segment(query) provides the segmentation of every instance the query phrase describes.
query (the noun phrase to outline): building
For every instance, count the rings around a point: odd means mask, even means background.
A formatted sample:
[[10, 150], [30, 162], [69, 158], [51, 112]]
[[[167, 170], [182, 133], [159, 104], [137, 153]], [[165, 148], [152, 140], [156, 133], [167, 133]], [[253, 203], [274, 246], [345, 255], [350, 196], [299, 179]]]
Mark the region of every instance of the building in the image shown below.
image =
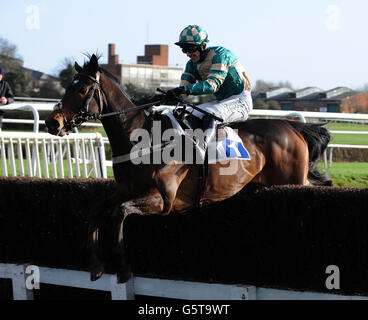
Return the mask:
[[63, 92], [63, 90], [60, 79], [56, 77], [42, 72], [27, 68], [21, 66], [20, 71], [25, 73], [29, 75], [31, 79], [30, 89], [34, 91], [35, 92], [39, 92], [41, 87], [47, 87], [54, 90], [58, 91], [61, 95]]
[[259, 99], [266, 102], [271, 101], [277, 101], [280, 105], [282, 110], [308, 111], [317, 112], [333, 112], [356, 113], [368, 113], [368, 94], [355, 91], [346, 87], [339, 87], [326, 91], [320, 89], [315, 87], [309, 87], [299, 90], [293, 90], [289, 88], [277, 88], [264, 92], [253, 93], [253, 100]]
[[135, 85], [135, 86], [147, 89], [165, 88], [167, 89], [179, 86], [181, 75], [183, 71], [181, 67], [168, 67], [168, 45], [145, 45], [145, 56], [137, 56], [137, 64], [120, 64], [118, 55], [115, 52], [115, 44], [108, 44], [108, 63], [101, 65], [119, 79], [123, 85], [130, 83]]
[[145, 45], [145, 55], [143, 56], [138, 56], [137, 59], [137, 63], [140, 64], [157, 65], [164, 66], [168, 66], [168, 46], [166, 45]]
[[50, 89], [58, 91], [61, 95], [63, 89], [61, 85], [61, 82], [59, 78], [42, 72], [27, 68], [23, 67], [23, 60], [21, 59], [11, 57], [2, 55], [0, 55], [0, 65], [5, 68], [5, 73], [21, 73], [26, 75], [27, 79], [29, 79], [29, 83], [27, 89], [32, 92], [36, 93], [40, 91], [41, 87], [47, 87]]

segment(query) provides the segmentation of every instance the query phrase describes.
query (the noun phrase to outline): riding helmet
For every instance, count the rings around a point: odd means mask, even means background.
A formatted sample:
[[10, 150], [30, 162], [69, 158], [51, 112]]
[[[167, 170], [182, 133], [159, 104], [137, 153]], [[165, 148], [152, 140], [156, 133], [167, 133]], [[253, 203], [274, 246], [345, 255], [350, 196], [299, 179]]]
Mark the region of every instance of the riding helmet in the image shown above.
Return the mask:
[[197, 25], [190, 25], [187, 27], [181, 32], [179, 37], [179, 41], [175, 43], [175, 44], [179, 46], [188, 45], [200, 45], [209, 42], [208, 35], [206, 31], [204, 29]]

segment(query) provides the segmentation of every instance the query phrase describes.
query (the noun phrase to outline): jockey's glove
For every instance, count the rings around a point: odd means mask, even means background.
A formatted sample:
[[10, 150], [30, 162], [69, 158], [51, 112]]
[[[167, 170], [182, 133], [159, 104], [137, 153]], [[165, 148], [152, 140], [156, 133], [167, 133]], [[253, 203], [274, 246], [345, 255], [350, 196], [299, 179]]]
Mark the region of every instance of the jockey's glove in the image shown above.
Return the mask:
[[181, 86], [167, 91], [167, 95], [166, 97], [167, 101], [183, 101], [183, 98], [180, 96], [183, 94], [187, 93], [185, 89], [185, 87]]

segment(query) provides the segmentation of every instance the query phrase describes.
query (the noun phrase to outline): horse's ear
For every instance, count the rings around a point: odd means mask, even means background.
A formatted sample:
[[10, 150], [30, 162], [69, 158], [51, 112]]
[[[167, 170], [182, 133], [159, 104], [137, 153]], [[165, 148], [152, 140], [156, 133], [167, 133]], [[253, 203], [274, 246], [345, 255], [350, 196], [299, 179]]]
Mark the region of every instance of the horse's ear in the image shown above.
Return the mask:
[[89, 65], [90, 69], [91, 72], [95, 74], [96, 73], [97, 73], [99, 67], [98, 63], [98, 59], [96, 55], [94, 53], [91, 57]]
[[82, 70], [82, 68], [76, 61], [74, 67], [77, 72], [80, 73]]

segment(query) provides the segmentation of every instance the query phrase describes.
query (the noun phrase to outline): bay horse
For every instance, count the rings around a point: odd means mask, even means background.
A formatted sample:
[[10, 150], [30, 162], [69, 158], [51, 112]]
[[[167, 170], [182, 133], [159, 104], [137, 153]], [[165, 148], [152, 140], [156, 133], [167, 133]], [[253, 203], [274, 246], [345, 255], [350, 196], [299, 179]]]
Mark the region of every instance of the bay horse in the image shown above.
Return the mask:
[[[321, 125], [301, 123], [297, 121], [274, 119], [252, 119], [231, 125], [238, 133], [251, 158], [251, 162], [237, 159], [229, 160], [230, 165], [236, 164], [237, 171], [229, 175], [221, 175], [220, 171], [224, 164], [220, 162], [209, 164], [207, 182], [200, 205], [204, 206], [230, 198], [251, 182], [267, 186], [288, 184], [301, 185], [331, 185], [330, 181], [316, 169], [316, 165], [319, 158], [325, 150], [330, 139], [329, 131]], [[91, 216], [89, 238], [91, 280], [99, 279], [104, 270], [104, 265], [100, 258], [99, 249], [99, 227], [106, 217], [107, 207], [112, 209], [116, 229], [113, 234], [116, 240], [117, 273], [119, 281], [124, 282], [131, 276], [129, 264], [126, 260], [123, 242], [123, 224], [126, 217], [132, 213], [142, 215], [167, 215], [173, 212], [183, 212], [196, 206], [198, 194], [201, 188], [200, 178], [202, 169], [198, 165], [177, 162], [154, 164], [134, 164], [130, 161], [113, 162], [114, 176], [118, 187], [115, 193], [101, 204], [96, 204], [95, 213]], [[108, 115], [100, 118], [109, 140], [114, 158], [118, 158], [129, 153], [134, 145], [131, 136], [135, 129], [149, 128], [150, 116], [146, 110], [139, 109], [121, 87], [117, 79], [99, 65], [97, 56], [93, 53], [81, 68], [75, 61], [76, 74], [73, 81], [67, 88], [60, 102], [46, 120], [46, 125], [50, 134], [63, 136], [74, 127], [89, 119]]]

